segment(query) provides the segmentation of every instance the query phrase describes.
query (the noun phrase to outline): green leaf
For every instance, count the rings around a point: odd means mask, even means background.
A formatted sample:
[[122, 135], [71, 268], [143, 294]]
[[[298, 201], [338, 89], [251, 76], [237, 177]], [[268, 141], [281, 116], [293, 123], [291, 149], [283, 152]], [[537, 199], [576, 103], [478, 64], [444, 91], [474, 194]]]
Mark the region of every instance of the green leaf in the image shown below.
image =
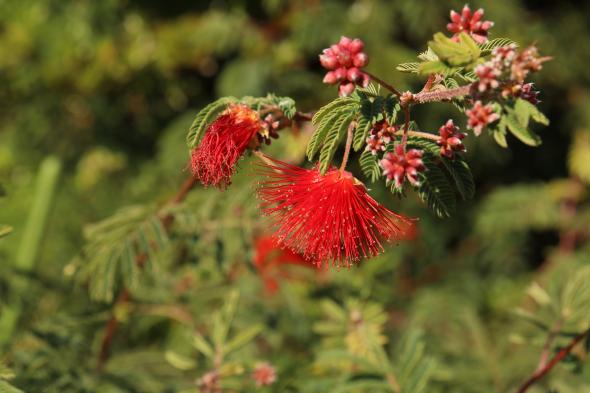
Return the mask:
[[326, 140], [330, 132], [339, 122], [342, 118], [356, 113], [356, 112], [359, 107], [358, 101], [348, 97], [343, 97], [335, 100], [320, 109], [313, 117], [312, 122], [316, 125], [316, 129], [313, 134], [308, 143], [306, 154], [309, 160], [313, 160], [314, 156], [326, 142]]
[[327, 171], [331, 164], [331, 162], [339, 144], [346, 134], [349, 126], [356, 116], [356, 113], [349, 113], [339, 117], [333, 124], [327, 134], [322, 147], [319, 160], [320, 166], [320, 171], [323, 175]]
[[396, 70], [407, 73], [418, 73], [418, 68], [420, 63], [416, 62], [410, 62], [406, 63], [403, 63], [399, 64], [396, 68]]
[[514, 110], [521, 124], [528, 127], [529, 119], [532, 118], [536, 122], [546, 126], [549, 125], [549, 119], [534, 105], [528, 101], [518, 98], [515, 103]]
[[237, 350], [251, 341], [263, 330], [264, 326], [260, 324], [257, 324], [246, 329], [235, 336], [225, 344], [223, 348], [224, 354], [228, 354], [232, 352]]
[[482, 56], [486, 56], [490, 54], [495, 49], [501, 47], [507, 46], [512, 44], [516, 44], [513, 40], [506, 38], [495, 38], [493, 39], [488, 41], [480, 45], [481, 53]]
[[206, 339], [200, 334], [199, 333], [195, 333], [193, 337], [193, 346], [200, 352], [207, 357], [211, 359], [213, 359], [215, 355], [214, 351], [212, 347]]
[[508, 146], [506, 138], [507, 130], [506, 122], [505, 117], [502, 117], [498, 123], [497, 126], [491, 129], [494, 139], [498, 145], [504, 148], [507, 148]]
[[467, 162], [463, 160], [463, 158], [458, 155], [456, 155], [454, 160], [442, 159], [443, 163], [453, 179], [456, 187], [464, 200], [473, 198], [475, 191], [475, 186], [472, 174]]
[[195, 360], [191, 358], [185, 356], [172, 351], [166, 351], [164, 355], [166, 360], [174, 367], [180, 370], [190, 370], [196, 368], [197, 364]]
[[590, 132], [583, 130], [578, 130], [574, 135], [573, 141], [570, 148], [568, 160], [569, 168], [570, 172], [578, 177], [587, 184], [590, 184]]
[[364, 150], [359, 159], [359, 163], [362, 171], [365, 176], [370, 179], [371, 182], [375, 182], [381, 177], [382, 171], [381, 167], [379, 165], [378, 158], [369, 151]]
[[14, 229], [10, 226], [6, 225], [0, 225], [0, 238], [1, 238], [8, 235]]
[[429, 381], [433, 373], [435, 365], [434, 360], [426, 355], [425, 345], [423, 341], [423, 333], [419, 330], [411, 328], [404, 336], [399, 347], [396, 351], [398, 355], [394, 363], [400, 386], [403, 392], [412, 393], [421, 393], [425, 392]]
[[418, 73], [424, 75], [439, 73], [445, 75], [452, 75], [460, 69], [456, 67], [451, 67], [439, 60], [424, 62], [419, 65], [418, 69]]
[[431, 156], [425, 155], [423, 160], [427, 170], [422, 175], [421, 183], [419, 187], [418, 193], [420, 197], [428, 206], [432, 210], [440, 217], [449, 217], [456, 207], [456, 198], [447, 178], [441, 168], [436, 165], [436, 163]]
[[200, 111], [198, 113], [189, 129], [186, 140], [189, 149], [194, 149], [198, 144], [202, 134], [207, 127], [219, 114], [221, 112], [226, 109], [229, 104], [236, 101], [236, 99], [232, 97], [223, 97], [213, 102], [206, 106]]
[[481, 50], [474, 40], [467, 34], [463, 32], [459, 36], [459, 41], [457, 42], [447, 37], [442, 33], [436, 33], [431, 41], [428, 42], [428, 45], [438, 57], [441, 62], [451, 67], [461, 67], [474, 65], [474, 64], [480, 56]]
[[0, 381], [0, 393], [24, 393], [23, 391], [17, 388], [5, 381], [1, 380]]
[[372, 127], [372, 122], [363, 116], [360, 116], [356, 126], [354, 136], [353, 143], [353, 147], [354, 151], [357, 151], [364, 147], [369, 133]]
[[502, 120], [504, 120], [508, 130], [517, 138], [522, 142], [530, 146], [538, 146], [541, 144], [541, 140], [539, 136], [530, 131], [525, 124], [521, 123], [521, 120], [518, 115], [514, 111], [509, 108], [506, 108], [507, 113]]
[[340, 97], [322, 107], [315, 113], [312, 119], [312, 124], [318, 126], [325, 117], [336, 109], [343, 107], [349, 107], [357, 105], [357, 101], [350, 97]]
[[333, 393], [360, 392], [360, 391], [365, 392], [392, 392], [391, 385], [387, 382], [383, 380], [379, 379], [355, 379], [333, 389], [330, 391]]

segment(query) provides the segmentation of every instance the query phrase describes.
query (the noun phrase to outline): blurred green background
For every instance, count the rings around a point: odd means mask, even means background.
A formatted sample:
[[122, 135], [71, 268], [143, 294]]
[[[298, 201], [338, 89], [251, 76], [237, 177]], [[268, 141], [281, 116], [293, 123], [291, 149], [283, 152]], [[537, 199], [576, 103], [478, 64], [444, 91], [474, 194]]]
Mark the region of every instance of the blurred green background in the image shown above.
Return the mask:
[[[587, 266], [590, 260], [588, 189], [590, 171], [590, 2], [514, 0], [481, 1], [470, 5], [485, 8], [485, 18], [495, 21], [491, 37], [510, 37], [522, 45], [536, 43], [542, 54], [554, 57], [534, 79], [551, 126], [537, 129], [545, 142], [535, 149], [511, 139], [507, 150], [498, 147], [488, 135], [466, 138], [467, 156], [477, 183], [477, 199], [460, 203], [452, 219], [437, 219], [411, 195], [400, 203], [379, 184], [370, 185], [377, 199], [405, 214], [422, 218], [418, 238], [350, 271], [334, 271], [322, 278], [304, 271], [305, 279], [287, 283], [272, 299], [264, 295], [261, 280], [252, 265], [252, 239], [264, 226], [239, 223], [237, 231], [203, 237], [203, 226], [186, 229], [160, 269], [160, 281], [139, 284], [133, 296], [136, 308], [125, 309], [105, 373], [97, 373], [95, 366], [106, 321], [113, 311], [113, 302], [95, 302], [88, 298], [85, 280], [75, 280], [82, 262], [74, 259], [86, 244], [83, 229], [128, 205], [160, 206], [173, 196], [187, 176], [185, 136], [196, 111], [219, 96], [264, 95], [269, 92], [294, 98], [301, 111], [313, 111], [333, 98], [337, 89], [324, 85], [317, 55], [342, 35], [363, 38], [370, 60], [368, 70], [403, 90], [420, 90], [423, 80], [394, 70], [398, 63], [413, 61], [436, 31], [445, 31], [449, 10], [462, 8], [462, 1], [374, 1], [264, 0], [260, 1], [104, 0], [0, 0], [0, 185], [0, 221], [14, 230], [0, 241], [0, 312], [18, 316], [15, 330], [0, 326], [4, 362], [15, 386], [30, 392], [160, 392], [195, 391], [194, 380], [212, 367], [202, 355], [184, 354], [196, 360], [195, 368], [180, 370], [163, 355], [168, 351], [184, 352], [183, 334], [166, 313], [140, 311], [153, 304], [186, 305], [199, 331], [208, 332], [208, 314], [217, 310], [231, 287], [243, 293], [236, 321], [244, 326], [261, 322], [264, 340], [236, 357], [248, 365], [259, 358], [273, 361], [280, 380], [270, 391], [332, 392], [355, 372], [321, 365], [319, 350], [332, 344], [313, 326], [326, 315], [320, 305], [331, 300], [342, 305], [353, 299], [379, 307], [386, 317], [379, 324], [393, 365], [398, 339], [411, 326], [423, 330], [428, 354], [438, 361], [427, 392], [511, 392], [535, 369], [545, 332], [513, 316], [516, 306], [538, 311], [525, 292], [533, 280], [550, 289], [554, 282], [557, 299], [570, 271]], [[256, 218], [249, 161], [245, 160], [230, 195], [196, 188], [186, 210], [206, 209], [210, 214], [235, 213], [236, 200], [249, 207], [243, 215]], [[590, 392], [590, 368], [574, 356], [535, 392]], [[434, 131], [451, 116], [464, 130], [465, 118], [451, 105], [429, 105], [418, 108], [413, 115], [423, 130]], [[301, 162], [308, 129], [293, 137], [285, 131], [270, 152], [277, 157]], [[180, 279], [188, 280], [189, 291], [173, 289]], [[549, 326], [556, 320], [552, 313], [540, 316]], [[583, 318], [574, 325], [578, 329], [589, 320]]]

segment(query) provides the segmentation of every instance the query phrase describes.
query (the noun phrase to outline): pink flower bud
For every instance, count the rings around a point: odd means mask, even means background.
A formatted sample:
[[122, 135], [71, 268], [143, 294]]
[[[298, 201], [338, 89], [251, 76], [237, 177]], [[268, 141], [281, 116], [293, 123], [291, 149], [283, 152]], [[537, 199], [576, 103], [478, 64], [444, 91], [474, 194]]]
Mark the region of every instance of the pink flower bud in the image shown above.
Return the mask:
[[348, 82], [350, 83], [342, 83], [339, 87], [339, 95], [342, 96], [348, 96], [353, 93], [355, 89], [355, 85], [356, 84]]
[[323, 67], [329, 70], [332, 70], [338, 67], [339, 64], [337, 58], [332, 55], [324, 54], [319, 56], [320, 62]]
[[365, 67], [368, 63], [368, 57], [366, 53], [360, 52], [355, 55], [353, 59], [353, 65], [356, 67], [360, 68]]
[[358, 38], [353, 40], [352, 41], [349, 46], [350, 51], [354, 54], [356, 54], [360, 52], [364, 49], [364, 42]]
[[323, 83], [330, 84], [335, 84], [339, 81], [337, 76], [335, 72], [334, 71], [330, 71], [324, 76]]

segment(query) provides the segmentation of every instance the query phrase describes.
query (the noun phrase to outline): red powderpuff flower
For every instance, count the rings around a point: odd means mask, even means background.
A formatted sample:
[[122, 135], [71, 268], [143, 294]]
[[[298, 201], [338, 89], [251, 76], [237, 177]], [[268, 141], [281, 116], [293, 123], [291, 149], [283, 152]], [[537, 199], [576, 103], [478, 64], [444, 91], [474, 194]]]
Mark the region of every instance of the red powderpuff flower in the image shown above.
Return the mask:
[[273, 236], [261, 236], [255, 242], [254, 246], [255, 250], [254, 258], [254, 264], [263, 280], [265, 285], [266, 293], [273, 296], [279, 288], [279, 281], [283, 279], [294, 278], [284, 266], [288, 265], [302, 266], [309, 267], [314, 267], [300, 255], [285, 247], [281, 247], [277, 239]]
[[194, 176], [200, 180], [203, 185], [207, 186], [212, 185], [223, 188], [231, 183], [231, 178], [235, 170], [235, 166], [238, 160], [251, 143], [262, 126], [258, 113], [245, 105], [230, 105], [208, 128], [199, 146], [191, 152], [191, 169]]
[[276, 382], [277, 378], [275, 368], [267, 362], [263, 362], [256, 364], [254, 371], [252, 373], [252, 377], [255, 382], [257, 387], [269, 386]]
[[488, 31], [494, 24], [490, 21], [484, 21], [482, 20], [484, 13], [483, 9], [479, 9], [473, 13], [468, 5], [465, 5], [460, 14], [452, 10], [450, 14], [451, 23], [447, 24], [447, 29], [454, 34], [453, 39], [458, 39], [460, 32], [466, 32], [477, 42], [481, 44], [487, 41]]
[[258, 192], [259, 197], [262, 201], [261, 207], [264, 213], [274, 218], [274, 223], [277, 229], [276, 235], [280, 243], [303, 255], [307, 259], [321, 267], [324, 263], [347, 267], [363, 258], [374, 256], [383, 250], [381, 241], [399, 240], [410, 226], [412, 220], [387, 209], [369, 196], [364, 185], [354, 178], [351, 173], [332, 168], [323, 176], [317, 168], [305, 169], [269, 158], [272, 164], [263, 165], [263, 174], [268, 178], [261, 183]]

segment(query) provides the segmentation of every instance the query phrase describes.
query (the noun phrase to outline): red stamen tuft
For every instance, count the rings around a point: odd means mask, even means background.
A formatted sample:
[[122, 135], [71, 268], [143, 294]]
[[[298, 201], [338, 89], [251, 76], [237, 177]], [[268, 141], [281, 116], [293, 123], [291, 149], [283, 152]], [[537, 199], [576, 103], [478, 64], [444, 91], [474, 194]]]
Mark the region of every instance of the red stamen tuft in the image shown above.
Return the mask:
[[364, 185], [354, 178], [351, 173], [332, 169], [322, 176], [317, 168], [310, 170], [298, 167], [269, 158], [275, 165], [263, 165], [263, 174], [269, 178], [260, 184], [258, 194], [262, 202], [261, 206], [264, 213], [273, 217], [277, 228], [276, 236], [280, 242], [320, 266], [325, 263], [347, 267], [363, 258], [375, 256], [383, 249], [381, 241], [393, 241], [403, 238], [413, 221], [408, 218], [390, 211], [369, 196]]
[[235, 170], [235, 166], [238, 160], [243, 154], [261, 127], [260, 119], [257, 112], [244, 105], [232, 105], [209, 126], [199, 146], [191, 152], [191, 169], [194, 176], [200, 180], [203, 185], [207, 186], [212, 185], [223, 188], [231, 183], [231, 178]]

